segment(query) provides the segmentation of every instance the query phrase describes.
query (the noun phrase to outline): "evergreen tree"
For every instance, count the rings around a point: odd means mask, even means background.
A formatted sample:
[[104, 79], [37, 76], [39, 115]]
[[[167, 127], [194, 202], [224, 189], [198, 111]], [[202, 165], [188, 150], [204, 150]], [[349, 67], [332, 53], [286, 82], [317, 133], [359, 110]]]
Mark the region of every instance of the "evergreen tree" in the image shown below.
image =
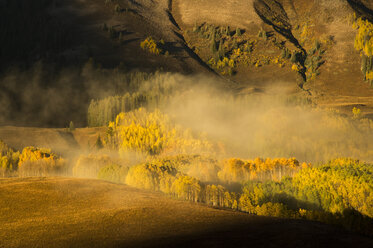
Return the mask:
[[229, 36], [230, 36], [230, 28], [228, 25], [226, 28], [226, 35]]
[[367, 67], [367, 60], [368, 60], [367, 56], [363, 55], [362, 58], [361, 70], [363, 74], [364, 78], [364, 80], [366, 79]]
[[219, 45], [218, 51], [219, 55], [220, 58], [224, 58], [225, 57], [225, 53], [223, 45], [223, 40], [220, 40]]
[[100, 136], [100, 134], [97, 138], [96, 142], [95, 143], [95, 148], [98, 150], [102, 149], [104, 146]]
[[217, 51], [216, 45], [217, 46], [216, 42], [214, 37], [211, 41], [211, 51], [214, 55]]
[[70, 121], [69, 126], [69, 131], [74, 131], [75, 129], [75, 127], [73, 121]]
[[241, 36], [242, 34], [240, 28], [237, 28], [236, 30], [236, 34], [237, 36]]
[[297, 56], [298, 58], [297, 54], [298, 53], [294, 51], [291, 56], [290, 60], [292, 63], [296, 63], [297, 61]]

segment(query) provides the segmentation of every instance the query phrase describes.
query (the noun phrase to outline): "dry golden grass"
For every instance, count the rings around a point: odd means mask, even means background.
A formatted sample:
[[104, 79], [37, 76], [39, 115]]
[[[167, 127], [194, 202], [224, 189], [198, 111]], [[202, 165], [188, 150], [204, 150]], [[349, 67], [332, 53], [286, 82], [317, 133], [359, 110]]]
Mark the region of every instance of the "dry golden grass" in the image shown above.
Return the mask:
[[[159, 194], [135, 189], [125, 185], [114, 184], [97, 180], [88, 180], [63, 178], [0, 179], [0, 247], [193, 247], [245, 247], [250, 245], [281, 247], [314, 247], [330, 243], [331, 247], [350, 246], [358, 242], [361, 247], [368, 247], [373, 244], [373, 240], [348, 233], [318, 223], [251, 216], [243, 213], [215, 209], [200, 205], [171, 199]], [[312, 236], [317, 235], [317, 240]]]
[[246, 1], [228, 0], [217, 0], [213, 1], [209, 0], [175, 0], [173, 3], [173, 12], [179, 24], [192, 26], [196, 23], [205, 22], [212, 23], [224, 26], [245, 27], [247, 27], [253, 24], [260, 24], [261, 20], [256, 14], [253, 7], [253, 0]]

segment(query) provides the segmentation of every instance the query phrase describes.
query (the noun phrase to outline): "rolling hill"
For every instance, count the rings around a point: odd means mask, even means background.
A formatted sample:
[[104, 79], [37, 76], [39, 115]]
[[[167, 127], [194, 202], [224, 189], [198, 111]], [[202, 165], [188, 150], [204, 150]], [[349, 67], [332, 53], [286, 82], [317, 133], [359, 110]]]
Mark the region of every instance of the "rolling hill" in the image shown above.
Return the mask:
[[290, 220], [253, 216], [237, 212], [216, 209], [196, 204], [170, 199], [161, 194], [135, 189], [125, 185], [115, 184], [97, 180], [65, 178], [24, 178], [20, 179], [0, 179], [0, 247], [186, 247], [249, 247], [253, 246], [270, 247], [354, 247], [358, 244], [362, 247], [369, 247], [373, 244], [371, 239], [343, 231], [333, 227], [313, 222], [298, 220]]

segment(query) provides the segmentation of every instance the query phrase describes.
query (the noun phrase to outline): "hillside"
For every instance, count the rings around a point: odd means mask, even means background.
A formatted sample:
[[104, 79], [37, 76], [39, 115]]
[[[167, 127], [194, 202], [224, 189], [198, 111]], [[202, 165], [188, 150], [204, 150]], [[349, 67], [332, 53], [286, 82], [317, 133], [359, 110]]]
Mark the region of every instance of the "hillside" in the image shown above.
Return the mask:
[[368, 247], [372, 245], [372, 240], [328, 226], [312, 222], [250, 216], [242, 213], [215, 209], [200, 205], [171, 199], [157, 193], [152, 193], [132, 188], [128, 186], [115, 184], [102, 181], [65, 178], [25, 178], [21, 179], [0, 179], [0, 186], [0, 247], [7, 247], [156, 247], [245, 247], [249, 246], [274, 247], [324, 247], [327, 243], [329, 247], [355, 247], [357, 243], [362, 247]]
[[[349, 18], [355, 11], [365, 17], [371, 18], [371, 3], [367, 1], [295, 1], [291, 0], [285, 1], [269, 1], [265, 0], [245, 1], [213, 1], [208, 0], [196, 1], [184, 1], [174, 0], [173, 5], [173, 13], [182, 30], [188, 35], [195, 25], [199, 25], [203, 23], [212, 24], [219, 27], [230, 26], [233, 31], [237, 28], [243, 29], [245, 38], [255, 42], [252, 53], [257, 57], [272, 57], [279, 54], [276, 42], [280, 40], [281, 46], [293, 51], [298, 50], [308, 51], [313, 47], [316, 40], [326, 44], [321, 55], [321, 64], [316, 73], [316, 78], [305, 83], [304, 88], [312, 98], [314, 102], [321, 106], [338, 109], [343, 113], [349, 114], [354, 106], [360, 107], [365, 116], [371, 117], [373, 113], [373, 88], [364, 81], [360, 70], [361, 64], [359, 52], [354, 49], [354, 43], [356, 32], [353, 28]], [[281, 87], [298, 84], [301, 80], [288, 65], [279, 68], [276, 64], [271, 64], [257, 67], [251, 66], [237, 69], [238, 73], [231, 78], [237, 82], [243, 91], [247, 88], [257, 88], [257, 91], [265, 91], [279, 84]], [[258, 39], [258, 33], [261, 29], [267, 32], [269, 42]], [[205, 45], [192, 41], [193, 45], [201, 49]], [[192, 34], [191, 40], [195, 38]]]
[[[101, 98], [109, 95], [124, 94], [126, 90], [117, 86], [117, 70], [125, 72], [135, 70], [150, 72], [159, 71], [176, 72], [186, 74], [202, 74], [225, 79], [226, 86], [241, 94], [264, 93], [279, 88], [284, 92], [306, 96], [319, 106], [336, 109], [344, 114], [350, 115], [353, 107], [359, 107], [363, 116], [371, 118], [373, 114], [373, 90], [362, 74], [360, 52], [353, 47], [357, 31], [353, 28], [352, 19], [354, 13], [359, 17], [372, 19], [372, 7], [370, 1], [356, 0], [321, 1], [267, 0], [232, 1], [190, 0], [186, 1], [172, 0], [145, 1], [141, 0], [96, 0], [92, 1], [62, 0], [47, 1], [3, 0], [0, 4], [2, 22], [1, 31], [6, 34], [1, 39], [1, 68], [0, 93], [2, 107], [0, 120], [2, 125], [62, 127], [72, 120], [80, 126], [85, 126], [86, 120], [83, 116], [91, 99]], [[157, 55], [141, 48], [140, 43], [151, 36], [161, 49], [161, 54]], [[221, 61], [211, 51], [210, 31], [214, 28], [215, 50], [222, 44], [222, 50], [218, 51]], [[102, 70], [105, 76], [98, 77], [86, 66], [90, 58], [94, 60], [94, 67]], [[40, 117], [27, 114], [36, 111], [40, 112]], [[239, 27], [241, 35], [235, 34]], [[233, 48], [241, 49], [238, 53]]]

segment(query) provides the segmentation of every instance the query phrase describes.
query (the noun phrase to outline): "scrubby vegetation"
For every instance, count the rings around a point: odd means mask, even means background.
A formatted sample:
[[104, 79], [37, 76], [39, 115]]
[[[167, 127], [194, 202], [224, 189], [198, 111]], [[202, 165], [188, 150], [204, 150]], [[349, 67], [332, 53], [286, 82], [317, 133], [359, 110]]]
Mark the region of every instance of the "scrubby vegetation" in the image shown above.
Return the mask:
[[[196, 23], [192, 30], [188, 30], [185, 35], [188, 39], [189, 44], [199, 56], [203, 58], [210, 67], [222, 74], [232, 76], [237, 71], [249, 66], [261, 67], [272, 64], [277, 65], [281, 68], [287, 68], [299, 73], [305, 82], [315, 79], [319, 74], [319, 68], [324, 63], [322, 56], [327, 46], [323, 43], [313, 38], [313, 34], [309, 22], [296, 27], [295, 34], [300, 41], [295, 50], [293, 45], [286, 45], [286, 40], [284, 41], [273, 32], [260, 29], [256, 37], [248, 34], [243, 30], [236, 28], [236, 31], [231, 31], [230, 27], [218, 27], [206, 23], [200, 24]], [[309, 48], [308, 53], [304, 50]]]
[[[262, 30], [259, 31], [258, 37], [253, 37], [245, 33], [246, 32], [238, 27], [232, 32], [230, 27], [218, 27], [204, 23], [199, 25], [196, 23], [192, 30], [188, 30], [186, 34], [190, 39], [189, 46], [194, 47], [195, 52], [199, 55], [215, 70], [224, 75], [232, 76], [240, 66], [252, 66], [259, 67], [271, 64], [276, 64], [280, 67], [284, 67], [287, 63], [286, 58], [280, 55], [280, 51], [283, 47], [278, 39], [272, 34], [269, 38], [266, 31]], [[262, 45], [270, 44], [271, 49], [278, 49], [278, 56], [274, 50], [272, 55], [258, 53], [255, 48], [259, 43]]]

